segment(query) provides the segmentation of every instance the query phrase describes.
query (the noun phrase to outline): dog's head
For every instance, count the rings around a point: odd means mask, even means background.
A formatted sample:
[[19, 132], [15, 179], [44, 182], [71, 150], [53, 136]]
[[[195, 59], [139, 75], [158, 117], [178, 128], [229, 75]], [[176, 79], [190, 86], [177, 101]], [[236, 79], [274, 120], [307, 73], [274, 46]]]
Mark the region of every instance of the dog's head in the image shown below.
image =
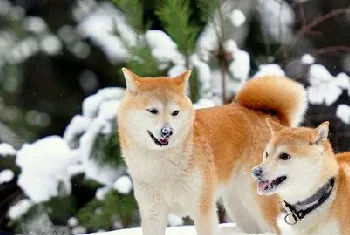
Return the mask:
[[127, 69], [123, 69], [127, 87], [125, 98], [121, 104], [119, 110], [118, 119], [119, 125], [127, 134], [130, 137], [129, 142], [133, 142], [147, 149], [158, 150], [164, 150], [172, 147], [185, 140], [193, 124], [194, 116], [194, 109], [191, 101], [186, 95], [186, 86], [188, 78], [190, 77], [191, 71], [187, 71], [180, 75], [174, 78], [164, 77], [139, 77]]
[[258, 182], [258, 193], [266, 195], [276, 193], [283, 197], [291, 195], [304, 194], [313, 189], [319, 184], [323, 174], [325, 159], [331, 149], [330, 143], [327, 139], [329, 126], [329, 122], [325, 122], [314, 129], [302, 127], [292, 128], [283, 126], [267, 118], [267, 123], [270, 129], [271, 134], [271, 138], [263, 154], [263, 162], [252, 170], [253, 178]]

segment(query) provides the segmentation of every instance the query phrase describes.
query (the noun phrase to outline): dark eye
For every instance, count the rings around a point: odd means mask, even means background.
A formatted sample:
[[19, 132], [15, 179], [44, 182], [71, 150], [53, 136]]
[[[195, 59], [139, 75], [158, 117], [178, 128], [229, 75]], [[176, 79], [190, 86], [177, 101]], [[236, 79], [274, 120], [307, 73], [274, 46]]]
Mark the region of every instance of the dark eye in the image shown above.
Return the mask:
[[177, 110], [172, 112], [172, 116], [177, 116], [179, 113], [179, 111]]
[[265, 152], [265, 157], [266, 159], [269, 155], [268, 152]]
[[279, 155], [279, 159], [284, 160], [288, 160], [292, 157], [287, 153], [284, 152]]
[[157, 114], [160, 112], [155, 108], [151, 108], [153, 109], [147, 109], [147, 111], [153, 114]]

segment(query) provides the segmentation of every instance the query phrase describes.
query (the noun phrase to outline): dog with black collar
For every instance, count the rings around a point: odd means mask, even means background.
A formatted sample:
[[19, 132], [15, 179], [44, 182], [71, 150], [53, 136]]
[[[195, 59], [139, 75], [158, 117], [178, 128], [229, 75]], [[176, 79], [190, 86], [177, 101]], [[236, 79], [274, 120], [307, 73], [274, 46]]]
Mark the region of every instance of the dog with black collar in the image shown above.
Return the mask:
[[257, 183], [257, 192], [264, 195], [277, 194], [281, 199], [281, 201], [287, 213], [284, 219], [286, 223], [290, 225], [295, 235], [350, 235], [350, 152], [338, 154], [334, 154], [332, 147], [328, 138], [329, 126], [329, 122], [324, 122], [316, 128], [299, 127], [293, 128], [284, 126], [270, 119], [266, 119], [267, 123], [270, 129], [271, 137], [264, 152], [263, 161], [260, 165], [253, 168], [252, 174]]

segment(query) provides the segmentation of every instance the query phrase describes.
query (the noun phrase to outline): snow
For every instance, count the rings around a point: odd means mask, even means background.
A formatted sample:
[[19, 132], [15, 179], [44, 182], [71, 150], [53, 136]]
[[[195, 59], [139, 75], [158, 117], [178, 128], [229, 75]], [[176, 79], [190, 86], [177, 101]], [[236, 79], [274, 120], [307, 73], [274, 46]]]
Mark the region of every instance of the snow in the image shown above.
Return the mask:
[[164, 32], [160, 30], [148, 30], [145, 35], [145, 37], [148, 43], [152, 49], [152, 54], [155, 58], [159, 60], [160, 63], [168, 63], [172, 62], [175, 64], [182, 64], [186, 63], [184, 58], [179, 51], [178, 52], [177, 46], [169, 36]]
[[349, 125], [350, 123], [350, 106], [346, 105], [339, 105], [336, 112], [336, 116], [340, 119], [346, 124]]
[[168, 222], [169, 226], [174, 227], [178, 226], [183, 225], [183, 221], [181, 217], [174, 214], [169, 214], [168, 217]]
[[311, 65], [312, 64], [315, 62], [315, 58], [313, 57], [309, 54], [305, 54], [302, 58], [302, 63], [305, 64]]
[[79, 154], [83, 165], [85, 170], [85, 178], [95, 180], [102, 184], [112, 186], [115, 181], [120, 176], [121, 172], [117, 170], [113, 167], [108, 165], [99, 165], [91, 154], [93, 144], [97, 137], [99, 133], [101, 133], [105, 127], [111, 125], [111, 123], [104, 120], [100, 118], [95, 118], [92, 123], [90, 127], [84, 134], [80, 139], [79, 150]]
[[51, 136], [38, 140], [31, 144], [24, 144], [21, 149], [17, 153], [16, 164], [20, 167], [22, 171], [18, 179], [18, 184], [29, 198], [34, 202], [41, 202], [46, 201], [53, 197], [60, 195], [58, 188], [59, 183], [62, 182], [63, 184], [64, 193], [70, 193], [71, 187], [70, 179], [71, 175], [68, 171], [69, 167], [76, 164], [79, 160], [77, 154], [69, 148], [68, 144], [60, 137], [56, 136]]
[[67, 221], [67, 225], [70, 227], [74, 227], [78, 225], [78, 219], [76, 217], [72, 217]]
[[267, 32], [275, 41], [282, 42], [288, 42], [293, 39], [293, 36], [291, 28], [295, 20], [295, 15], [289, 4], [283, 1], [269, 0], [258, 0], [259, 5], [257, 8], [259, 9], [263, 24], [263, 30]]
[[35, 32], [36, 33], [40, 33], [44, 32], [47, 28], [47, 26], [45, 22], [41, 17], [31, 16], [30, 17], [26, 17], [23, 21], [23, 28], [29, 31]]
[[[334, 83], [341, 88], [345, 90], [350, 88], [350, 77], [349, 77], [343, 72], [341, 73], [339, 73], [335, 79]], [[350, 92], [349, 95], [350, 97]]]
[[243, 82], [244, 81], [245, 81], [249, 78], [250, 66], [250, 58], [249, 53], [243, 50], [238, 49], [234, 52], [233, 57], [234, 55], [234, 59], [229, 65], [229, 70], [233, 75], [236, 79], [238, 79]]
[[83, 103], [83, 116], [85, 117], [94, 118], [98, 116], [100, 107], [103, 102], [110, 100], [120, 100], [124, 95], [125, 90], [123, 88], [115, 87], [111, 87], [109, 88], [105, 88], [98, 91], [97, 93], [86, 98]]
[[[75, 147], [80, 161], [80, 165], [71, 166], [69, 169], [69, 173], [85, 173], [85, 178], [95, 180], [100, 183], [111, 188], [117, 179], [123, 174], [124, 168], [123, 166], [117, 168], [107, 165], [102, 165], [97, 162], [92, 154], [92, 149], [97, 138], [110, 138], [116, 124], [116, 117], [118, 108], [121, 98], [123, 98], [125, 90], [122, 88], [113, 87], [101, 89], [96, 93], [86, 98], [83, 103], [83, 114], [75, 116], [67, 127], [64, 134], [64, 139], [68, 142], [71, 147]], [[98, 192], [99, 197], [103, 198], [102, 190]], [[74, 139], [78, 139], [78, 143], [74, 143]]]
[[42, 39], [41, 44], [42, 50], [44, 50], [47, 54], [52, 55], [56, 55], [62, 48], [62, 43], [57, 36], [53, 35], [47, 35]]
[[9, 169], [6, 169], [0, 172], [0, 185], [4, 183], [6, 183], [10, 181], [14, 178], [15, 175], [13, 171]]
[[344, 90], [349, 88], [349, 77], [344, 73], [340, 73], [337, 77], [333, 77], [324, 65], [316, 64], [312, 64], [310, 69], [310, 73], [309, 80], [311, 85], [307, 89], [308, 99], [311, 104], [318, 105], [325, 105], [329, 106], [336, 102]]
[[86, 233], [87, 229], [85, 227], [81, 226], [77, 226], [73, 228], [72, 227], [71, 233], [74, 234], [82, 234]]
[[96, 197], [97, 199], [102, 201], [103, 200], [104, 200], [106, 195], [111, 189], [110, 187], [106, 186], [99, 188], [98, 189], [96, 192]]
[[256, 73], [253, 77], [259, 77], [269, 75], [281, 76], [285, 76], [285, 72], [283, 71], [279, 65], [275, 64], [261, 64], [263, 65], [259, 65], [258, 71]]
[[118, 192], [122, 194], [126, 194], [130, 193], [133, 187], [132, 181], [131, 180], [129, 176], [123, 175], [125, 176], [122, 176], [114, 183], [113, 188], [117, 190]]
[[245, 22], [246, 18], [241, 10], [237, 9], [234, 9], [231, 15], [230, 14], [230, 18], [232, 22], [235, 27], [240, 27]]
[[194, 104], [194, 108], [197, 109], [207, 108], [215, 106], [215, 102], [212, 99], [202, 98]]
[[1, 143], [0, 146], [0, 156], [4, 157], [8, 156], [12, 156], [16, 155], [16, 150], [10, 145], [5, 143]]
[[[183, 226], [181, 227], [168, 227], [166, 231], [166, 235], [196, 235], [195, 229], [194, 226]], [[243, 233], [234, 223], [227, 223], [225, 224], [220, 224], [218, 235], [244, 235], [247, 233]], [[90, 235], [141, 235], [142, 233], [141, 228], [130, 228], [128, 229], [123, 229], [114, 231], [99, 233], [93, 233]], [[279, 221], [279, 224], [282, 230], [283, 235], [292, 235], [290, 228], [281, 221]], [[270, 233], [265, 233], [263, 234], [267, 235]]]
[[[102, 48], [107, 56], [112, 62], [125, 61], [129, 56], [128, 52], [128, 48], [136, 44], [137, 40], [137, 35], [133, 30], [126, 22], [126, 20], [122, 13], [118, 10], [110, 3], [104, 2], [99, 5], [95, 11], [93, 11], [88, 15], [82, 19], [77, 19], [78, 21], [81, 20], [78, 25], [78, 30], [81, 36], [90, 38], [97, 44]], [[115, 32], [117, 30], [119, 37], [117, 37]]]
[[203, 95], [208, 91], [209, 91], [211, 87], [210, 83], [212, 78], [211, 75], [211, 70], [208, 64], [204, 62], [196, 55], [196, 54], [192, 56], [190, 60], [196, 70], [197, 70], [199, 78], [200, 78], [202, 94]]
[[66, 127], [64, 134], [64, 139], [71, 147], [75, 147], [71, 145], [76, 138], [82, 134], [87, 130], [91, 123], [91, 118], [82, 116], [80, 115], [75, 115], [71, 120], [70, 124]]
[[11, 220], [15, 220], [18, 219], [24, 214], [28, 211], [33, 204], [32, 201], [31, 201], [27, 199], [24, 199], [17, 202], [17, 203], [9, 208], [9, 213], [8, 215]]

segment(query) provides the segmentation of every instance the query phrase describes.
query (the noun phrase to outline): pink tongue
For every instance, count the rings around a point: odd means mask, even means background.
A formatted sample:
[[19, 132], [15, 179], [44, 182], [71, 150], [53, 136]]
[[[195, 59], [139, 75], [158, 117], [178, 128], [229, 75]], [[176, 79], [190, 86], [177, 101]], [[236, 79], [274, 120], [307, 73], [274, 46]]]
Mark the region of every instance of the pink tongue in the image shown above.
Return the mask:
[[165, 145], [168, 144], [168, 140], [166, 139], [159, 139], [160, 143]]
[[260, 191], [264, 191], [266, 187], [268, 187], [270, 183], [270, 181], [262, 181], [264, 182], [259, 182], [258, 186], [259, 190]]

